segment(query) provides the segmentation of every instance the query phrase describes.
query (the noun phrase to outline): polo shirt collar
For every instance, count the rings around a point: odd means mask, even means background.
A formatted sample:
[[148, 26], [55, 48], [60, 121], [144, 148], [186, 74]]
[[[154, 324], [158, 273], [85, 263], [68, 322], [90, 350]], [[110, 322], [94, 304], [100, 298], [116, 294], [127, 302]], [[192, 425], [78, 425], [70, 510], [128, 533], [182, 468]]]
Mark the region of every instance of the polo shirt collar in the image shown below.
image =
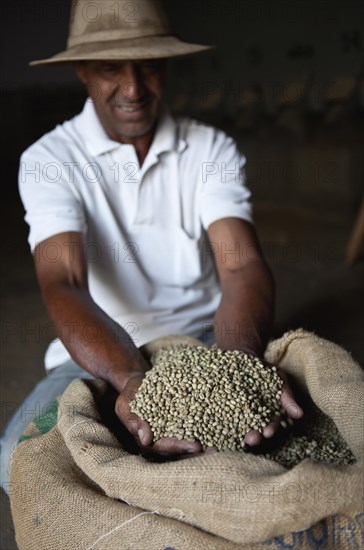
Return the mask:
[[[92, 155], [98, 156], [123, 146], [122, 144], [110, 138], [104, 129], [96, 113], [92, 100], [88, 98], [79, 119], [80, 129], [86, 145]], [[180, 152], [186, 147], [186, 143], [178, 134], [178, 129], [176, 123], [165, 106], [162, 111], [150, 149], [147, 156], [150, 157], [158, 157], [161, 153], [175, 150]]]
[[79, 129], [85, 144], [90, 153], [94, 156], [97, 156], [117, 148], [121, 145], [108, 136], [100, 122], [94, 107], [93, 101], [89, 98], [85, 102], [84, 108], [79, 118]]
[[152, 143], [148, 154], [158, 156], [162, 153], [172, 151], [181, 151], [186, 147], [186, 143], [179, 135], [177, 124], [168, 111], [167, 107], [163, 107]]

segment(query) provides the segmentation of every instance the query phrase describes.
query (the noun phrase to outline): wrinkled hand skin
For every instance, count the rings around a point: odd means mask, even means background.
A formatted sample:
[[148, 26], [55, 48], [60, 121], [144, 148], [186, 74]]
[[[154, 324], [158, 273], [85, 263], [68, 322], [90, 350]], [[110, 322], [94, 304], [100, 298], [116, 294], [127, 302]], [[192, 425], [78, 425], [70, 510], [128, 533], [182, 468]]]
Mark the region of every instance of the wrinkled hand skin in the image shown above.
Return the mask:
[[[281, 401], [282, 406], [287, 416], [293, 419], [301, 419], [304, 413], [302, 409], [297, 403], [289, 386], [287, 376], [281, 369], [277, 368], [277, 372], [283, 381], [284, 383], [282, 388]], [[264, 438], [271, 438], [275, 434], [279, 427], [281, 419], [277, 414], [274, 419], [263, 429], [263, 434], [262, 434], [255, 430], [253, 430], [246, 434], [244, 440], [247, 445], [252, 446], [256, 446], [260, 444]], [[266, 365], [272, 367], [269, 363], [265, 362]]]
[[216, 447], [207, 448], [203, 447], [199, 442], [188, 441], [175, 438], [162, 438], [153, 443], [153, 435], [149, 424], [130, 410], [130, 403], [134, 398], [137, 391], [143, 380], [143, 375], [137, 375], [129, 380], [123, 390], [118, 397], [115, 406], [115, 410], [116, 414], [123, 424], [133, 435], [142, 455], [148, 458], [158, 457], [167, 459], [186, 458], [203, 455], [216, 451]]

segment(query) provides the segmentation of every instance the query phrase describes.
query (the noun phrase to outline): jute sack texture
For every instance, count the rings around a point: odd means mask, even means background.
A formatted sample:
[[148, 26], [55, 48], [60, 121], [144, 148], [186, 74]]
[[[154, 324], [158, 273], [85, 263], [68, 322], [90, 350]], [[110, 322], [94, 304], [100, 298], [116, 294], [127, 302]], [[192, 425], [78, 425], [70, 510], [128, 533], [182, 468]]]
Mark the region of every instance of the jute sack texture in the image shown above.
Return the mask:
[[[11, 469], [11, 504], [18, 546], [22, 550], [108, 549], [153, 550], [241, 550], [286, 547], [284, 534], [289, 534], [290, 548], [358, 548], [358, 539], [328, 532], [339, 517], [342, 524], [363, 516], [363, 459], [364, 391], [363, 370], [341, 347], [298, 329], [269, 344], [265, 358], [286, 370], [303, 390], [309, 393], [318, 407], [331, 417], [356, 457], [357, 462], [350, 466], [338, 466], [306, 459], [290, 470], [261, 456], [238, 452], [220, 452], [205, 456], [161, 463], [150, 462], [138, 455], [130, 453], [101, 419], [97, 401], [108, 389], [102, 381], [74, 381], [60, 398], [57, 423], [48, 433], [21, 441], [13, 453]], [[324, 529], [326, 538], [317, 546]]]

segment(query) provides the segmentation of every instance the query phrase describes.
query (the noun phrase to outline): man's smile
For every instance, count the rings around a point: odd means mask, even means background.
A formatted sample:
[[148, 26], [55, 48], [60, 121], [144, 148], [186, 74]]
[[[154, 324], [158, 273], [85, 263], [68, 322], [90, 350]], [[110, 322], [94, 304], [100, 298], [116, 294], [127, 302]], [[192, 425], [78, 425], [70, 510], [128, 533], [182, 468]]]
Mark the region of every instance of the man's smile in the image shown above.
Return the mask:
[[140, 111], [144, 109], [150, 104], [151, 100], [150, 98], [143, 101], [137, 102], [132, 101], [134, 102], [121, 101], [117, 103], [114, 103], [114, 107], [116, 107], [119, 109], [128, 113], [133, 113], [136, 111]]
[[113, 104], [113, 108], [125, 114], [131, 115], [135, 114], [139, 114], [143, 112], [150, 104], [153, 98], [149, 98], [145, 100], [140, 102], [125, 102], [123, 101]]

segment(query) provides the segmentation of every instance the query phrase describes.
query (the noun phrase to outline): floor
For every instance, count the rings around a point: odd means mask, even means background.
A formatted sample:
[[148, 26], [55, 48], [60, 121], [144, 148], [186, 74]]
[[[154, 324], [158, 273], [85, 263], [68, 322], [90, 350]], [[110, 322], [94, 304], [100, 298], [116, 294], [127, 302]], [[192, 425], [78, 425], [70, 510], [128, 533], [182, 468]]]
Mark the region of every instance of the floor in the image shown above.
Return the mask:
[[[344, 264], [345, 248], [353, 220], [336, 216], [312, 214], [306, 211], [273, 208], [268, 205], [256, 205], [256, 226], [264, 250], [275, 277], [277, 288], [277, 304], [274, 336], [278, 336], [288, 329], [304, 327], [345, 347], [360, 364], [364, 365], [364, 316], [363, 312], [364, 296], [364, 265], [363, 258], [351, 269]], [[27, 229], [22, 219], [23, 213], [18, 201], [11, 198], [8, 202], [4, 214], [7, 231], [1, 233], [1, 244], [4, 255], [1, 292], [2, 314], [1, 397], [2, 405], [1, 429], [6, 422], [6, 411], [19, 403], [43, 375], [42, 358], [50, 337], [44, 329], [47, 325], [48, 317], [42, 304], [34, 273], [32, 261], [27, 245]], [[1, 501], [0, 549], [12, 550], [16, 547], [7, 497], [3, 493]]]

